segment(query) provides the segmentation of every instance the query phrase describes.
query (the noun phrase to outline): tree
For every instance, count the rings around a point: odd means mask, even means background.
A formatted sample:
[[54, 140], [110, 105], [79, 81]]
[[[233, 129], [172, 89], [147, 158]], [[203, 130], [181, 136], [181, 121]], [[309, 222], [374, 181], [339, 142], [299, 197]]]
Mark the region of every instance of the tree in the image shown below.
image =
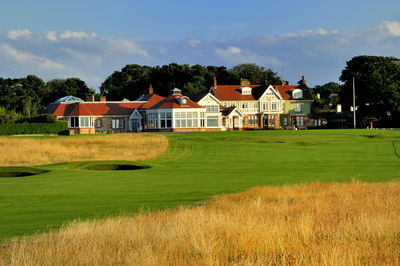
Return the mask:
[[31, 116], [37, 114], [41, 107], [42, 96], [46, 94], [45, 84], [43, 80], [33, 75], [29, 75], [25, 78], [13, 79], [4, 79], [0, 78], [0, 106], [3, 106], [7, 110], [11, 111], [12, 110], [22, 113], [27, 116]]
[[266, 84], [264, 83], [273, 84], [278, 84], [281, 82], [281, 78], [274, 72], [270, 69], [265, 69], [264, 67], [251, 63], [245, 64], [240, 64], [233, 67], [230, 71], [232, 75], [235, 80], [235, 84], [240, 84], [240, 79], [242, 78], [249, 79], [252, 84]]
[[152, 67], [148, 66], [143, 66], [135, 64], [126, 65], [121, 71], [116, 71], [103, 82], [100, 88], [100, 94], [107, 96], [108, 99], [113, 100], [121, 100], [125, 98], [132, 100], [134, 100], [144, 93], [149, 86]]
[[[336, 105], [340, 103], [340, 96], [339, 96], [342, 89], [340, 84], [339, 84], [335, 82], [330, 82], [323, 85], [319, 85], [315, 86], [313, 90], [314, 98], [313, 106], [318, 110], [327, 110], [331, 107], [336, 107]], [[319, 100], [316, 96], [316, 94], [319, 94]]]
[[236, 66], [230, 70], [223, 66], [208, 66], [192, 65], [172, 63], [167, 65], [151, 67], [134, 64], [125, 66], [121, 71], [116, 71], [105, 80], [100, 87], [101, 94], [106, 95], [108, 99], [119, 100], [126, 97], [130, 99], [135, 99], [146, 93], [151, 83], [156, 93], [163, 96], [169, 95], [171, 89], [176, 87], [182, 90], [182, 94], [191, 94], [209, 90], [212, 85], [214, 76], [216, 76], [219, 84], [240, 84], [240, 78], [249, 78], [253, 84], [263, 84], [267, 82], [276, 84], [280, 82], [280, 78], [274, 71], [252, 64], [244, 64]]
[[339, 79], [344, 82], [343, 88], [340, 94], [344, 107], [349, 109], [352, 104], [352, 85], [354, 76], [356, 91], [356, 96], [357, 116], [360, 118], [359, 123], [366, 122], [367, 119], [373, 119], [378, 121], [383, 126], [400, 126], [400, 59], [395, 57], [369, 56], [365, 55], [354, 57], [348, 62]]
[[65, 79], [55, 79], [51, 80], [46, 83], [46, 93], [43, 97], [43, 105], [47, 105], [52, 102], [58, 99], [68, 95], [72, 95], [80, 98], [84, 100], [91, 95], [95, 93], [95, 91], [87, 86], [86, 83], [78, 78], [69, 78]]

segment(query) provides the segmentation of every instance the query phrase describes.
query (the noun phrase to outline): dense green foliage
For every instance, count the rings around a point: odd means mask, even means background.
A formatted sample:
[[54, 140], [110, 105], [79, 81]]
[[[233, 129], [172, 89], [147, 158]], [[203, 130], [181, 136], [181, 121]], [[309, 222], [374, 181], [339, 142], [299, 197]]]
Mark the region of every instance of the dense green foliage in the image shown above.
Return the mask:
[[356, 106], [358, 106], [357, 114], [360, 119], [358, 122], [359, 125], [363, 126], [371, 120], [375, 121], [382, 127], [400, 127], [400, 58], [377, 56], [364, 56], [356, 56], [346, 63], [346, 67], [342, 72], [340, 80], [344, 82], [343, 89], [340, 96], [345, 108], [349, 109], [352, 104], [352, 98], [353, 76], [355, 80], [356, 94]]
[[58, 121], [53, 123], [18, 123], [4, 124], [0, 124], [0, 135], [9, 135], [30, 134], [58, 134], [68, 129], [67, 122], [63, 121]]
[[[337, 104], [341, 103], [339, 94], [340, 95], [342, 88], [340, 84], [334, 82], [330, 82], [323, 85], [318, 85], [314, 87], [313, 91], [314, 97], [313, 101], [314, 100], [313, 104], [314, 112], [318, 112], [324, 110], [328, 110], [332, 108], [335, 108]], [[316, 97], [318, 93], [320, 98]]]
[[20, 123], [55, 123], [57, 120], [57, 116], [52, 114], [42, 114], [38, 115], [21, 119], [20, 119], [15, 122]]
[[0, 78], [0, 123], [12, 123], [24, 117], [29, 118], [38, 114], [42, 108], [57, 99], [69, 95], [73, 95], [85, 99], [90, 95], [94, 93], [94, 90], [88, 88], [85, 82], [77, 78], [70, 78], [63, 80], [61, 79], [51, 80], [46, 83], [41, 79], [33, 75], [29, 75], [24, 78], [13, 79], [7, 78], [8, 79]]
[[8, 110], [4, 107], [0, 106], [0, 124], [3, 123], [13, 123], [20, 120], [25, 118], [25, 116], [20, 113], [19, 113], [14, 110]]
[[191, 94], [208, 90], [212, 85], [214, 76], [216, 76], [219, 84], [240, 84], [240, 79], [245, 78], [250, 80], [252, 84], [263, 84], [268, 83], [279, 84], [280, 78], [276, 73], [269, 69], [252, 64], [241, 64], [229, 69], [223, 66], [207, 66], [195, 65], [191, 66], [184, 64], [170, 63], [172, 64], [152, 67], [150, 66], [144, 66], [133, 64], [127, 65], [120, 71], [116, 71], [105, 80], [100, 88], [101, 94], [106, 95], [109, 100], [120, 100], [124, 98], [132, 99], [136, 99], [142, 94], [146, 94], [151, 83], [157, 94], [164, 96], [168, 95], [170, 90], [175, 87], [182, 89], [183, 94]]
[[[55, 228], [74, 219], [86, 219], [133, 213], [142, 210], [154, 210], [186, 204], [198, 203], [218, 194], [242, 191], [256, 186], [314, 182], [348, 182], [353, 180], [378, 181], [398, 180], [400, 176], [400, 131], [352, 130], [318, 130], [298, 131], [263, 131], [166, 134], [171, 143], [168, 152], [157, 158], [139, 163], [152, 167], [147, 169], [132, 171], [87, 170], [100, 162], [63, 163], [36, 167], [50, 172], [32, 176], [13, 178], [0, 177], [0, 238], [6, 238]], [[113, 163], [129, 164], [129, 162], [104, 162]], [[9, 170], [0, 168], [4, 173]], [[55, 142], [60, 137], [53, 137]], [[97, 135], [92, 138], [102, 137]]]

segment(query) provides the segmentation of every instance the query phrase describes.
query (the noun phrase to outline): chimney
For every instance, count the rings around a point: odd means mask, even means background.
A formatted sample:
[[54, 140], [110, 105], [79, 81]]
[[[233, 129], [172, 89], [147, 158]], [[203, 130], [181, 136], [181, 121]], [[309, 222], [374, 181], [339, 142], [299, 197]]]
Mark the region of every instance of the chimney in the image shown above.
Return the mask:
[[240, 81], [240, 85], [243, 86], [247, 86], [251, 85], [250, 80], [246, 79], [242, 79], [241, 77]]
[[288, 85], [288, 82], [283, 80], [281, 81], [281, 85], [286, 86], [284, 85]]
[[300, 82], [301, 85], [306, 85], [306, 81], [304, 76], [303, 74]]
[[95, 102], [95, 95], [93, 93], [91, 96], [91, 101], [94, 102]]
[[217, 89], [217, 80], [216, 76], [213, 76], [213, 88], [216, 89]]
[[152, 85], [153, 84], [150, 84], [149, 89], [149, 94], [153, 94], [154, 92]]
[[106, 96], [100, 96], [100, 102], [106, 102]]

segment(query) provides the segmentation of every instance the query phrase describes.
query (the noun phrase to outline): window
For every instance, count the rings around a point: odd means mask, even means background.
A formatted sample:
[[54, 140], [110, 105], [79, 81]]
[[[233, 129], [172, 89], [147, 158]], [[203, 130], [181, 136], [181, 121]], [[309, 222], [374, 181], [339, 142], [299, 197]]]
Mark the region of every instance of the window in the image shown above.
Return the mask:
[[218, 127], [219, 125], [219, 117], [217, 116], [207, 116], [207, 127]]
[[248, 124], [253, 126], [257, 126], [258, 124], [258, 116], [254, 115], [250, 115], [249, 117], [248, 115]]
[[172, 126], [172, 113], [170, 112], [161, 112], [160, 115], [160, 128], [171, 128]]
[[268, 115], [268, 125], [271, 126], [275, 126], [275, 115], [270, 115], [272, 114]]
[[276, 102], [272, 102], [271, 105], [271, 110], [273, 111], [277, 111], [277, 103]]
[[89, 127], [93, 127], [93, 121], [92, 117], [70, 117], [69, 122], [70, 129], [71, 128], [76, 128]]
[[262, 102], [263, 110], [267, 110], [268, 108], [268, 103], [264, 102], [263, 104]]
[[78, 128], [79, 126], [79, 117], [70, 117], [70, 127], [73, 128]]
[[300, 103], [296, 103], [295, 108], [295, 112], [301, 112], [301, 104]]
[[123, 129], [124, 127], [124, 121], [125, 123], [124, 119], [112, 119], [112, 129]]
[[296, 125], [299, 126], [304, 126], [304, 118], [305, 117], [299, 116], [297, 117], [296, 118]]
[[287, 126], [288, 124], [288, 118], [286, 117], [284, 117], [284, 126]]
[[249, 108], [248, 107], [248, 103], [247, 102], [243, 102], [242, 104], [242, 108], [245, 109]]
[[252, 88], [250, 87], [244, 87], [242, 88], [241, 89], [242, 95], [251, 95], [252, 93]]
[[205, 114], [206, 113], [202, 112], [200, 114], [200, 127], [205, 127]]
[[299, 99], [303, 97], [303, 91], [300, 89], [295, 89], [294, 91], [293, 89], [292, 95], [293, 99]]
[[79, 117], [80, 121], [79, 122], [80, 126], [78, 127], [93, 127], [93, 123], [91, 117]]
[[148, 113], [147, 116], [147, 124], [149, 129], [154, 129], [158, 127], [157, 122], [158, 118], [157, 120], [157, 113]]
[[207, 112], [219, 112], [219, 110], [218, 105], [207, 105], [203, 106], [205, 107]]
[[[199, 125], [198, 120], [199, 116], [198, 112], [178, 112], [174, 114], [175, 120], [175, 127], [178, 128], [186, 128], [184, 127], [191, 128], [197, 128]], [[204, 123], [204, 112], [203, 112], [199, 115], [203, 117], [201, 122], [199, 123]], [[205, 127], [201, 124], [201, 127]]]
[[101, 119], [97, 119], [96, 122], [96, 127], [99, 128], [101, 127]]

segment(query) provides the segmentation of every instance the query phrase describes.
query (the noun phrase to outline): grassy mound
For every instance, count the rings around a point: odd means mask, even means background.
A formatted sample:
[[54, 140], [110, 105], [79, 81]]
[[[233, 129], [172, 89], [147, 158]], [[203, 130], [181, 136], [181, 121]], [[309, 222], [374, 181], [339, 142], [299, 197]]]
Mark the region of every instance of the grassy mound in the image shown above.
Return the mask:
[[216, 197], [209, 204], [196, 207], [184, 207], [130, 217], [125, 217], [103, 220], [73, 223], [63, 227], [60, 231], [7, 242], [0, 249], [0, 265], [7, 265], [257, 265], [400, 265], [399, 241], [400, 227], [400, 182], [378, 183], [353, 182], [344, 184], [313, 184], [276, 187], [261, 187], [242, 193]]

